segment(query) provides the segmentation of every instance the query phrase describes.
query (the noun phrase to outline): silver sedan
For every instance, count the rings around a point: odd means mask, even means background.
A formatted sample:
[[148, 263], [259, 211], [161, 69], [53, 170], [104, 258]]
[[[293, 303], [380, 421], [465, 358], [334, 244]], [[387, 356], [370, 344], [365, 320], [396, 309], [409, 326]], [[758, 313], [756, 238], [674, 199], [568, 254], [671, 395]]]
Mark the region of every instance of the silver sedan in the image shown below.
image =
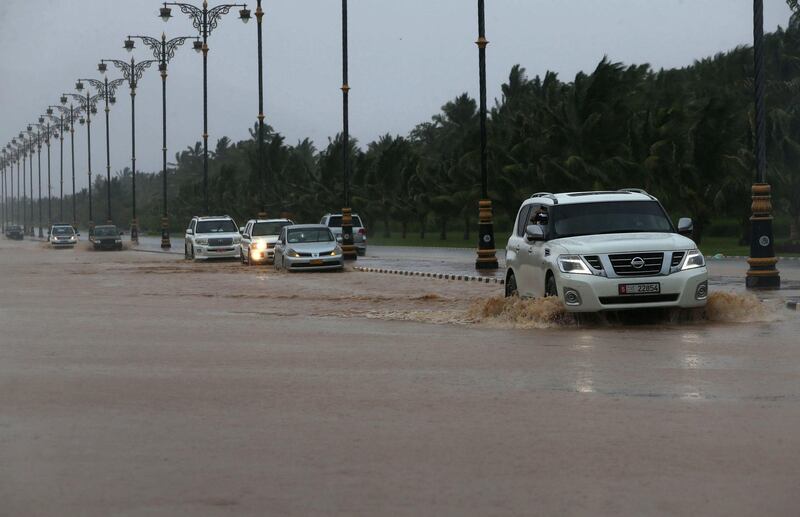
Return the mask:
[[275, 252], [274, 266], [276, 270], [299, 271], [303, 270], [308, 271], [335, 270], [343, 269], [343, 261], [342, 250], [331, 231], [324, 225], [293, 225], [284, 227], [275, 246]]

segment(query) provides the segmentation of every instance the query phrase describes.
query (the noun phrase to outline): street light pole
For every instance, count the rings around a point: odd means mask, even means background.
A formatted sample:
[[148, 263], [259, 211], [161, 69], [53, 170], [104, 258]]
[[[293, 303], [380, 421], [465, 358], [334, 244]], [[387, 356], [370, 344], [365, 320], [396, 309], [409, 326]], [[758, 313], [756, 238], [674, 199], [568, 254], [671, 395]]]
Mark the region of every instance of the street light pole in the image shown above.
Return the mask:
[[748, 260], [749, 268], [746, 277], [746, 288], [751, 289], [780, 289], [780, 274], [776, 266], [778, 260], [774, 252], [773, 215], [772, 217], [771, 188], [766, 179], [766, 117], [765, 94], [766, 82], [765, 77], [763, 13], [763, 0], [754, 0], [754, 39], [755, 137], [756, 180], [752, 187], [751, 246]]
[[496, 270], [499, 266], [496, 256], [495, 241], [493, 227], [493, 218], [492, 203], [489, 197], [488, 186], [488, 160], [487, 147], [488, 143], [487, 130], [487, 97], [486, 74], [486, 48], [489, 42], [486, 38], [485, 23], [485, 0], [478, 0], [478, 16], [479, 36], [476, 43], [479, 49], [480, 114], [480, 126], [481, 174], [482, 198], [479, 203], [479, 239], [476, 264], [476, 270]]
[[[18, 176], [18, 202], [20, 206], [23, 224], [23, 234], [28, 235], [27, 216], [27, 209], [26, 205], [27, 191], [26, 175], [27, 171], [27, 143], [23, 132], [20, 132], [19, 137], [21, 142], [22, 164], [22, 168], [21, 183]], [[19, 192], [20, 182], [22, 186], [22, 193], [19, 197]]]
[[39, 125], [37, 125], [37, 157], [38, 179], [38, 208], [39, 238], [43, 238], [42, 217], [42, 200], [41, 183], [42, 179], [41, 174], [41, 148], [42, 150], [41, 141], [41, 124], [43, 123], [44, 119], [40, 117], [39, 121]]
[[[86, 96], [70, 93], [66, 94], [79, 102], [85, 116], [79, 119], [79, 123], [87, 126], [87, 156], [88, 178], [88, 202], [89, 214], [88, 231], [90, 236], [93, 235], [95, 225], [94, 220], [92, 187], [93, 183], [92, 179], [91, 126], [91, 115], [96, 113], [96, 103], [100, 96], [93, 96], [87, 91]], [[82, 91], [84, 87], [80, 79], [76, 84], [76, 90]]]
[[263, 17], [262, 0], [257, 0], [256, 18], [257, 22], [258, 58], [258, 92], [259, 100], [258, 127], [259, 179], [260, 183], [259, 194], [260, 213], [257, 215], [261, 219], [266, 219], [267, 215], [266, 200], [266, 187], [267, 177], [264, 132], [265, 127], [263, 80], [263, 37], [262, 33]]
[[59, 114], [58, 121], [59, 125], [58, 136], [60, 144], [60, 181], [59, 204], [59, 222], [63, 222], [63, 193], [64, 171], [64, 150], [63, 146], [64, 142], [64, 115], [65, 107], [58, 105], [48, 105], [48, 114], [54, 108], [59, 110]]
[[162, 232], [161, 249], [171, 249], [167, 201], [167, 116], [167, 110], [166, 106], [167, 92], [166, 84], [168, 64], [174, 56], [178, 47], [184, 44], [186, 40], [191, 39], [199, 40], [195, 37], [179, 37], [168, 40], [163, 32], [160, 40], [146, 36], [128, 36], [123, 47], [130, 52], [135, 48], [134, 38], [142, 40], [153, 52], [154, 56], [159, 63], [159, 69], [162, 80], [162, 146], [163, 162], [162, 166], [163, 208], [161, 226]]
[[[73, 104], [71, 103], [68, 109], [69, 113], [69, 118], [68, 122], [71, 142], [71, 159], [72, 181], [72, 225], [75, 230], [78, 231], [78, 226], [76, 208], [76, 197], [75, 174], [75, 158], [74, 135], [74, 128], [75, 116], [79, 110], [76, 112]], [[66, 105], [68, 98], [64, 95], [62, 95], [61, 100], [62, 104]]]
[[32, 126], [30, 123], [27, 127], [27, 131], [29, 136], [29, 195], [28, 204], [30, 219], [29, 236], [33, 237], [35, 236], [34, 223], [34, 209], [33, 186], [33, 166], [35, 151], [34, 134]]
[[[109, 113], [110, 113], [110, 106], [116, 103], [115, 91], [125, 80], [120, 78], [110, 82], [106, 76], [103, 81], [92, 79], [80, 79], [78, 84], [80, 86], [79, 90], [83, 88], [82, 82], [85, 81], [92, 85], [98, 93], [92, 98], [95, 106], [97, 101], [102, 98], [104, 100], [105, 108], [106, 158], [107, 180], [107, 224], [112, 224], [111, 189], [111, 175]], [[102, 62], [98, 66], [98, 71], [104, 74], [107, 70], [107, 65]], [[89, 97], [87, 92], [87, 98]]]
[[137, 63], [134, 58], [131, 58], [130, 64], [119, 60], [101, 60], [99, 70], [104, 73], [107, 70], [101, 66], [109, 62], [122, 71], [124, 79], [128, 82], [130, 88], [131, 104], [131, 123], [132, 175], [132, 220], [130, 232], [131, 236], [131, 242], [138, 243], [138, 221], [136, 211], [136, 154], [135, 137], [136, 133], [135, 126], [135, 99], [138, 82], [141, 78], [145, 70], [158, 61], [154, 60], [149, 60]]
[[208, 189], [208, 71], [207, 73], [209, 47], [207, 42], [211, 33], [217, 26], [221, 17], [227, 14], [233, 7], [243, 7], [240, 11], [240, 18], [245, 24], [250, 18], [250, 12], [245, 4], [227, 4], [219, 5], [209, 9], [207, 0], [204, 0], [202, 9], [186, 3], [165, 2], [160, 10], [160, 17], [166, 22], [172, 17], [170, 6], [178, 6], [182, 13], [186, 14], [191, 18], [193, 26], [198, 32], [203, 42], [195, 41], [194, 49], [203, 53], [203, 121], [204, 125], [203, 136], [204, 155], [203, 160], [204, 167], [203, 171], [204, 209], [207, 215], [210, 211]]
[[343, 129], [342, 140], [343, 162], [343, 179], [344, 207], [342, 211], [342, 241], [343, 259], [348, 260], [357, 260], [357, 253], [354, 243], [352, 224], [352, 210], [350, 206], [350, 194], [349, 189], [350, 173], [349, 146], [350, 142], [349, 131], [349, 93], [350, 89], [349, 82], [348, 57], [348, 0], [342, 0], [342, 47], [343, 83], [341, 88], [343, 95]]

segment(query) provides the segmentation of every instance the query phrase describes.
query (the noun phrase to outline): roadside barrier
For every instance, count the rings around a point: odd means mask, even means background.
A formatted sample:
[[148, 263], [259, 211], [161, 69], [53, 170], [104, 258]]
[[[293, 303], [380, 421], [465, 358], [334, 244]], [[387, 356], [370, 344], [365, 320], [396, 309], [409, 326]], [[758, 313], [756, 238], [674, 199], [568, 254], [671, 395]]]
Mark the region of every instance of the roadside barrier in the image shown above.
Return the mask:
[[443, 273], [424, 272], [388, 269], [382, 268], [354, 267], [354, 270], [362, 272], [373, 273], [429, 278], [453, 281], [472, 282], [504, 285], [504, 279], [489, 277]]

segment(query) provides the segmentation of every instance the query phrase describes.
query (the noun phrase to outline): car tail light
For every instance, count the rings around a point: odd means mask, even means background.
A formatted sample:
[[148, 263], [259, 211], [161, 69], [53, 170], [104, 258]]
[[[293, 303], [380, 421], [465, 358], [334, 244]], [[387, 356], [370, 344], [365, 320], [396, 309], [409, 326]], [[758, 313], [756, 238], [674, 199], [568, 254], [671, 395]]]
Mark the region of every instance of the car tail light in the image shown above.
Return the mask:
[[366, 235], [366, 230], [365, 228], [361, 228], [358, 230], [358, 234], [361, 235]]

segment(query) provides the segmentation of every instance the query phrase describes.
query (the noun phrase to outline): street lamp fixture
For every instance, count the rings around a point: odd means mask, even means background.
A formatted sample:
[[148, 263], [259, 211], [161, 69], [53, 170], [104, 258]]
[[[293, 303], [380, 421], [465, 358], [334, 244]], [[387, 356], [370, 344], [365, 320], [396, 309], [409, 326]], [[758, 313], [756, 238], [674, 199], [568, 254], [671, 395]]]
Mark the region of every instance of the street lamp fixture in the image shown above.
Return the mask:
[[129, 38], [124, 41], [124, 45], [123, 47], [126, 51], [131, 52], [135, 49], [135, 44], [133, 40]]
[[[147, 36], [129, 35], [125, 43], [125, 48], [133, 48], [128, 42], [132, 44], [134, 39], [139, 39], [152, 50], [154, 56], [158, 62], [158, 67], [162, 81], [162, 155], [163, 159], [162, 176], [162, 184], [163, 208], [161, 224], [162, 232], [161, 249], [171, 249], [167, 200], [167, 188], [168, 184], [167, 177], [167, 90], [166, 85], [168, 64], [174, 56], [179, 47], [193, 37], [179, 37], [168, 40], [163, 32], [160, 39]], [[195, 42], [199, 42], [199, 39], [195, 38]]]
[[208, 148], [208, 56], [209, 49], [208, 44], [208, 38], [223, 16], [229, 13], [231, 9], [237, 7], [241, 8], [240, 19], [245, 23], [251, 18], [246, 4], [224, 4], [209, 8], [208, 1], [204, 0], [201, 9], [188, 3], [164, 2], [163, 6], [160, 11], [161, 18], [166, 22], [171, 16], [171, 10], [168, 6], [178, 6], [182, 12], [191, 18], [193, 27], [197, 30], [203, 42], [197, 41], [192, 46], [197, 51], [203, 53], [203, 135], [203, 177], [204, 209], [206, 213], [210, 213], [208, 190], [209, 153]]

